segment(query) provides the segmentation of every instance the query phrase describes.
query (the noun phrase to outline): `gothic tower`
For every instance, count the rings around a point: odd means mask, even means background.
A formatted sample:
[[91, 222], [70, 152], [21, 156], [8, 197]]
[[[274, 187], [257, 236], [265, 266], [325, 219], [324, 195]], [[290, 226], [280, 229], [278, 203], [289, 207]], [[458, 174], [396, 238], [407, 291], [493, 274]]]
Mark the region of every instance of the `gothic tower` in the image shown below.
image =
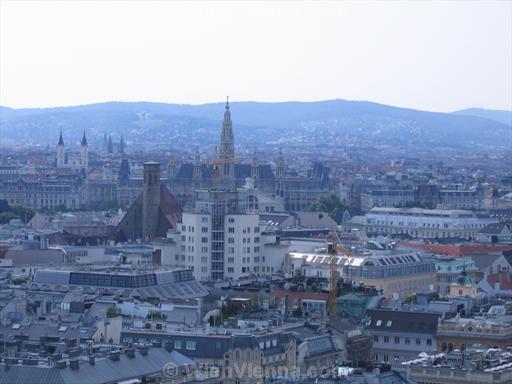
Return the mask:
[[84, 131], [81, 143], [80, 154], [80, 159], [82, 168], [86, 170], [88, 169], [88, 146], [85, 131]]
[[62, 131], [60, 131], [59, 142], [58, 140], [57, 149], [57, 167], [63, 167], [65, 164], [65, 151], [63, 138], [62, 133]]
[[226, 186], [230, 183], [234, 183], [234, 178], [235, 174], [234, 169], [235, 166], [234, 161], [235, 157], [234, 144], [234, 137], [230, 111], [229, 100], [227, 100], [225, 108], [224, 117], [219, 148], [218, 146], [217, 156], [218, 160], [228, 160], [219, 164], [219, 175]]
[[109, 136], [107, 150], [108, 153], [111, 154], [113, 153], [113, 147], [112, 138], [110, 134]]
[[130, 169], [129, 164], [127, 159], [122, 159], [122, 160], [118, 176], [118, 184], [120, 187], [124, 187], [128, 186], [130, 177]]
[[123, 154], [125, 153], [125, 146], [123, 136], [122, 137], [121, 135], [119, 144], [118, 149], [118, 153]]
[[142, 233], [143, 241], [150, 241], [154, 239], [157, 234], [159, 217], [160, 195], [160, 165], [158, 162], [150, 161], [143, 164], [144, 184], [142, 210]]
[[224, 117], [221, 135], [220, 144], [218, 151], [218, 155], [219, 159], [227, 159], [235, 157], [234, 148], [234, 137], [232, 128], [232, 124], [230, 111], [229, 100], [227, 100], [225, 108]]

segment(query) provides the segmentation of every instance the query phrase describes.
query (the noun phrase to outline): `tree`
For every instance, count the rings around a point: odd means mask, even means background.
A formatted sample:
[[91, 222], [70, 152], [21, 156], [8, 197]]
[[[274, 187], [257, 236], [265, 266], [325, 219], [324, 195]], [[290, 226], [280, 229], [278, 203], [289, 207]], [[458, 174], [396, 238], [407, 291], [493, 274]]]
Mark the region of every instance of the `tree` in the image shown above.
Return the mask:
[[315, 203], [310, 207], [310, 211], [319, 212], [325, 212], [338, 224], [342, 224], [343, 215], [345, 211], [350, 210], [350, 207], [343, 201], [334, 193], [330, 193], [323, 196]]
[[27, 222], [33, 217], [34, 213], [30, 208], [18, 205], [14, 205], [10, 206], [6, 200], [0, 200], [0, 224], [8, 223], [12, 219], [20, 219], [24, 222]]
[[110, 305], [107, 309], [106, 316], [107, 314], [107, 318], [111, 318], [116, 317], [119, 315], [119, 311], [115, 305]]

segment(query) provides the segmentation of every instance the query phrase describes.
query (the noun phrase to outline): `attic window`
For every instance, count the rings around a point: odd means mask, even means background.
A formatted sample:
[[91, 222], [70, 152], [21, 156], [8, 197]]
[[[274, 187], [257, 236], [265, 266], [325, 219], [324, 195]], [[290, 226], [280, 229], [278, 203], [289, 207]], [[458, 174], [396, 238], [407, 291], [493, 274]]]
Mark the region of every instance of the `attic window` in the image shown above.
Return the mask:
[[61, 326], [58, 328], [58, 332], [66, 332], [68, 328], [67, 326]]
[[377, 320], [376, 325], [377, 326], [381, 326], [382, 324], [382, 320]]
[[11, 328], [15, 330], [17, 330], [21, 328], [21, 324], [17, 323], [13, 324]]
[[391, 327], [392, 323], [392, 321], [390, 320], [388, 320], [386, 325], [387, 327]]

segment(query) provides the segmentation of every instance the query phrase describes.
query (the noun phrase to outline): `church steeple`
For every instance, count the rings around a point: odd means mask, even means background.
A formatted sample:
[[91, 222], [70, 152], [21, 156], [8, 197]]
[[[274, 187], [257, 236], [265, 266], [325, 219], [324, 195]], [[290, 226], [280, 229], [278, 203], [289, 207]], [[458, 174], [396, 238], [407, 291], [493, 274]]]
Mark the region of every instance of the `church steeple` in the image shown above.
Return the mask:
[[81, 146], [86, 146], [88, 145], [87, 142], [85, 131], [84, 129], [82, 140], [81, 142]]
[[62, 130], [61, 129], [58, 143], [58, 146], [64, 146], [63, 138], [62, 134]]
[[218, 154], [219, 159], [226, 159], [235, 157], [234, 148], [234, 137], [232, 127], [231, 115], [230, 112], [229, 99], [227, 99], [225, 107], [224, 117], [219, 149]]

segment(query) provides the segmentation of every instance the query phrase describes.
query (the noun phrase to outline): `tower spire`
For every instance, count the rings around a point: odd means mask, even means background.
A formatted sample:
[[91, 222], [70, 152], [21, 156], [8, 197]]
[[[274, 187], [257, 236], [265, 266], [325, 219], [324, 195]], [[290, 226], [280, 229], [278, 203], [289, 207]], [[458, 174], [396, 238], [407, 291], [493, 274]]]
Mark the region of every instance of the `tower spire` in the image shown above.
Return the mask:
[[224, 116], [219, 149], [218, 154], [219, 159], [226, 159], [235, 157], [234, 148], [234, 137], [233, 133], [229, 102], [229, 98], [228, 96], [225, 107]]
[[64, 146], [63, 138], [62, 134], [62, 130], [61, 129], [58, 143], [59, 146]]
[[87, 142], [85, 131], [84, 129], [82, 140], [81, 143], [82, 146], [86, 146], [88, 145]]

